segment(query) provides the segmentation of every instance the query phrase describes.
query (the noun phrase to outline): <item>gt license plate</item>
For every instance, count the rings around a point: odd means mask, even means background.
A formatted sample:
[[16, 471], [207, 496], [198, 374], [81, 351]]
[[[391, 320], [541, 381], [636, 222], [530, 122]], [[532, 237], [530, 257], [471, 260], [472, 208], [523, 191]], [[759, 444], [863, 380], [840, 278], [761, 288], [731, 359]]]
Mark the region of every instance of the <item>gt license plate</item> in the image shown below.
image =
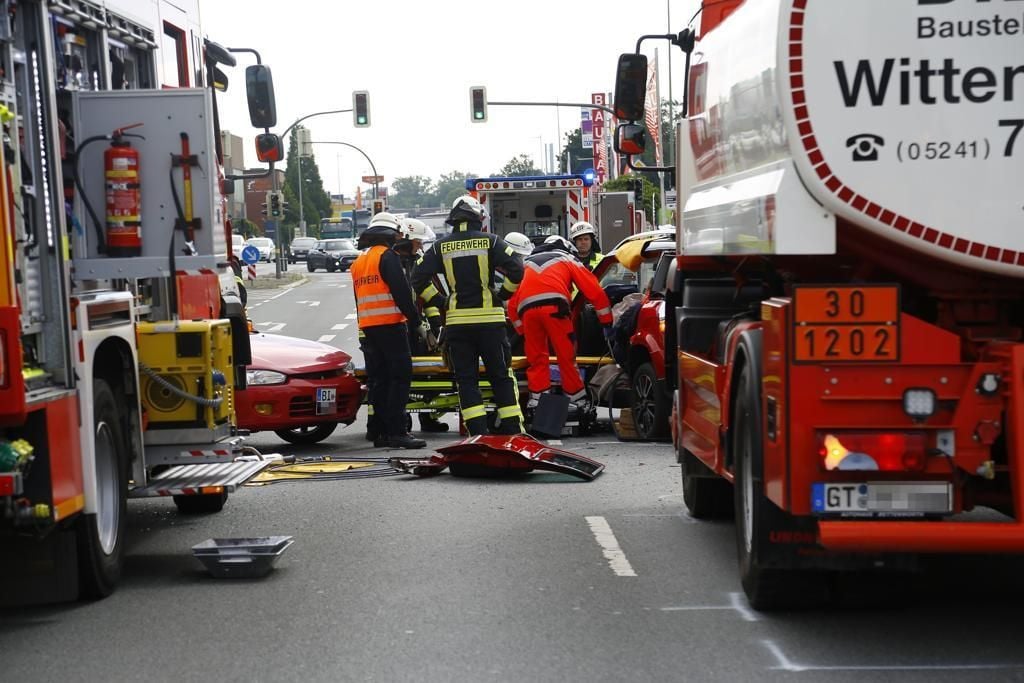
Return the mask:
[[337, 409], [336, 402], [336, 388], [318, 388], [316, 394], [316, 414], [320, 415], [335, 414]]
[[899, 360], [900, 344], [900, 315], [899, 288], [895, 286], [799, 286], [794, 289], [794, 361], [808, 363], [831, 362], [890, 362]]
[[902, 483], [879, 482], [867, 483], [819, 483], [812, 484], [812, 510], [821, 514], [844, 513], [915, 514], [938, 513], [948, 513], [952, 511], [952, 486], [946, 482]]

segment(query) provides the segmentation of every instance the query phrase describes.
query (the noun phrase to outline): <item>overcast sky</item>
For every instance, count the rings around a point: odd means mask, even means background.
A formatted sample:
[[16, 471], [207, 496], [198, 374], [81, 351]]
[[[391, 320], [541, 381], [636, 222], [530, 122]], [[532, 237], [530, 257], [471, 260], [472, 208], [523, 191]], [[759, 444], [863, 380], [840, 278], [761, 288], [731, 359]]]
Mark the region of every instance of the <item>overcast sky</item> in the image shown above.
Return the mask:
[[[491, 101], [534, 101], [589, 102], [592, 92], [612, 92], [617, 56], [633, 50], [639, 35], [682, 30], [697, 6], [697, 0], [633, 0], [623, 3], [552, 0], [458, 1], [383, 0], [328, 2], [321, 0], [200, 0], [203, 29], [209, 38], [228, 47], [255, 47], [272, 70], [277, 95], [278, 133], [300, 116], [319, 111], [351, 108], [352, 90], [370, 91], [371, 128], [353, 128], [351, 113], [314, 117], [306, 122], [315, 140], [335, 140], [357, 145], [369, 155], [388, 185], [396, 176], [423, 175], [435, 179], [444, 172], [465, 171], [483, 175], [493, 173], [514, 157], [525, 152], [543, 169], [544, 144], [563, 144], [558, 138], [579, 126], [580, 109], [492, 106], [486, 123], [470, 122], [469, 87], [483, 84]], [[370, 166], [355, 150], [337, 145], [320, 145], [313, 148], [327, 191], [351, 195]], [[253, 57], [241, 54], [238, 67], [230, 71], [231, 89], [221, 97], [223, 127], [246, 138], [246, 165], [256, 163], [244, 92], [244, 67]], [[657, 47], [661, 70], [661, 96], [669, 97], [668, 54], [672, 54], [673, 97], [680, 99], [682, 54], [665, 41], [646, 41], [642, 50], [652, 58]]]

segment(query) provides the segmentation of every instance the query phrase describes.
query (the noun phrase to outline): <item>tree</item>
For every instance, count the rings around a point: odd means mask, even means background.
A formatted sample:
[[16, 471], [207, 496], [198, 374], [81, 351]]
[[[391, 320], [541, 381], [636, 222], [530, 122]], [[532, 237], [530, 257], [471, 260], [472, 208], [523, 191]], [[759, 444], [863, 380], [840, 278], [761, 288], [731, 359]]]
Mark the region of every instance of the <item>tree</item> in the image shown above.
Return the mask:
[[441, 175], [435, 187], [435, 192], [436, 202], [443, 209], [448, 209], [457, 198], [466, 193], [465, 182], [467, 178], [476, 177], [476, 173], [470, 173], [455, 171]]
[[581, 173], [586, 170], [594, 168], [593, 149], [583, 146], [583, 136], [581, 127], [565, 135], [566, 143], [559, 156], [559, 168], [565, 173]]
[[437, 202], [434, 182], [430, 178], [423, 176], [396, 177], [391, 186], [389, 196], [389, 206], [401, 208], [409, 208], [435, 206]]
[[543, 171], [536, 167], [532, 158], [526, 154], [520, 154], [519, 156], [512, 159], [495, 174], [496, 176], [509, 177], [534, 176], [543, 175]]

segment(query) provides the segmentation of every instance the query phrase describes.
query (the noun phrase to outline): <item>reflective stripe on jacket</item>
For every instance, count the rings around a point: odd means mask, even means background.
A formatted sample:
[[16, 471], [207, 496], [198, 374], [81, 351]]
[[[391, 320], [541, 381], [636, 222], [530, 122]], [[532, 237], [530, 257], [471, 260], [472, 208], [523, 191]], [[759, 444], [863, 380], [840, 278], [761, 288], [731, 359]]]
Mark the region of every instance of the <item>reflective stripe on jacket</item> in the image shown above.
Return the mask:
[[576, 286], [593, 305], [599, 321], [603, 324], [612, 323], [611, 306], [609, 300], [594, 274], [576, 259], [561, 251], [550, 251], [530, 256], [525, 259], [525, 275], [509, 305], [509, 314], [514, 323], [526, 310], [542, 305], [551, 305], [568, 308], [572, 289]]
[[387, 283], [382, 276], [380, 270], [380, 261], [383, 254], [389, 250], [386, 246], [378, 245], [370, 248], [356, 259], [351, 268], [352, 278], [357, 308], [358, 324], [360, 329], [376, 326], [405, 323], [407, 319], [398, 306]]

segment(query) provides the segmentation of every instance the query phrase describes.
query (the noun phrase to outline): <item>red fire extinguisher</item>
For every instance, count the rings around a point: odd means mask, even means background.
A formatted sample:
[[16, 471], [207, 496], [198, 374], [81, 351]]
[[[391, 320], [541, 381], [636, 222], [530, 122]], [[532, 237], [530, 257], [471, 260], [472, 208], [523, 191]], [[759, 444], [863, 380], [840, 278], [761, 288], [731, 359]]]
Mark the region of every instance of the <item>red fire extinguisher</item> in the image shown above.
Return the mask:
[[111, 143], [104, 153], [104, 168], [106, 203], [106, 246], [108, 255], [123, 257], [140, 255], [142, 246], [141, 231], [141, 188], [139, 172], [140, 159], [138, 150], [133, 147], [123, 131], [142, 125], [135, 124], [114, 131], [111, 137]]

